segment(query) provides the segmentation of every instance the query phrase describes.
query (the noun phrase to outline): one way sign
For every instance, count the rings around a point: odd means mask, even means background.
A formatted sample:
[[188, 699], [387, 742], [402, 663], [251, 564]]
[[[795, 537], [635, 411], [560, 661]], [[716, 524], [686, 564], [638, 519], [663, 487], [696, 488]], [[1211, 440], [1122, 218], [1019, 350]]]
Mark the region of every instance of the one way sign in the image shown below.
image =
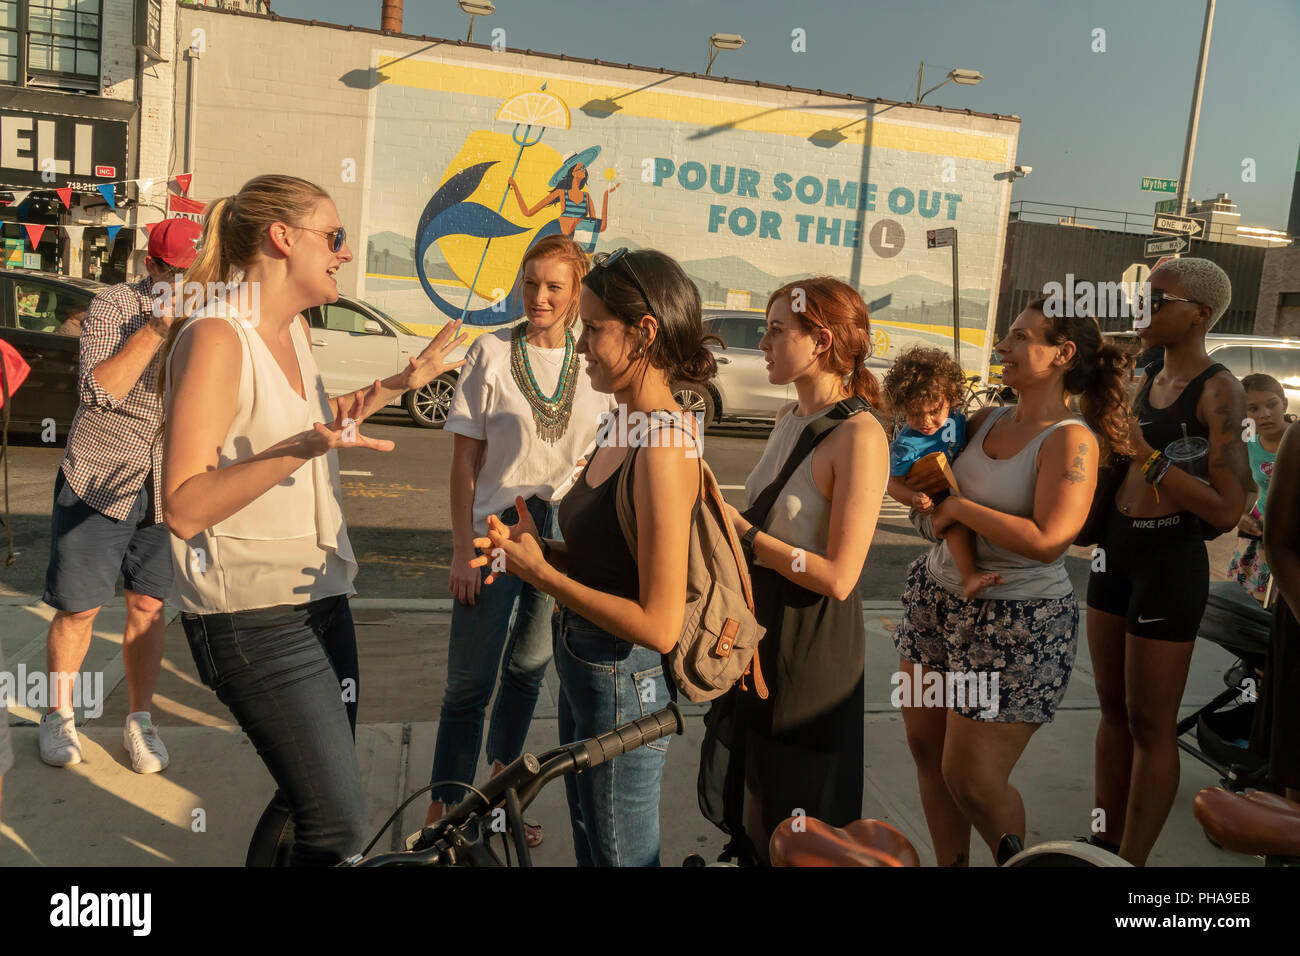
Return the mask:
[[1191, 244], [1190, 239], [1182, 236], [1154, 236], [1146, 239], [1144, 245], [1144, 258], [1157, 258], [1163, 256], [1180, 254], [1189, 251]]
[[1203, 237], [1206, 220], [1196, 218], [1159, 214], [1155, 214], [1153, 232], [1158, 234], [1184, 236], [1191, 238]]

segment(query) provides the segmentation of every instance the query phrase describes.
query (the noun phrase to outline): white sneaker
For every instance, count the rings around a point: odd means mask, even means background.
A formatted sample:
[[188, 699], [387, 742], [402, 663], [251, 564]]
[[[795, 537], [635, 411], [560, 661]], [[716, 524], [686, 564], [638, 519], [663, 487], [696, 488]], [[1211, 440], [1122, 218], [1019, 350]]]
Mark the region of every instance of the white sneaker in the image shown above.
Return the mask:
[[152, 773], [159, 772], [168, 766], [169, 756], [148, 713], [143, 712], [129, 714], [124, 730], [124, 747], [130, 755], [133, 769], [137, 773]]
[[70, 714], [56, 713], [43, 715], [39, 725], [39, 748], [41, 758], [46, 764], [57, 767], [64, 767], [80, 763], [82, 759], [81, 745], [75, 727], [74, 717]]

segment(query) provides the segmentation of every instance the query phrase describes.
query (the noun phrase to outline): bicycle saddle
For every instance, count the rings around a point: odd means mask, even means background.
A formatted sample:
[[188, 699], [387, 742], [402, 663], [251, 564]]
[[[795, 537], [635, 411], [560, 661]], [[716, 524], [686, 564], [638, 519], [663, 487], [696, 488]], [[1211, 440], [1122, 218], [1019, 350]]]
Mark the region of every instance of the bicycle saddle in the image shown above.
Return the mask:
[[772, 865], [782, 867], [842, 866], [889, 867], [920, 866], [919, 857], [908, 839], [892, 827], [877, 820], [863, 819], [852, 822], [842, 829], [831, 826], [815, 818], [802, 816], [786, 818], [773, 833], [768, 847]]
[[1208, 835], [1223, 847], [1231, 851], [1250, 855], [1300, 857], [1300, 805], [1275, 794], [1258, 791], [1243, 795], [1215, 787], [1201, 789], [1194, 799], [1194, 815]]

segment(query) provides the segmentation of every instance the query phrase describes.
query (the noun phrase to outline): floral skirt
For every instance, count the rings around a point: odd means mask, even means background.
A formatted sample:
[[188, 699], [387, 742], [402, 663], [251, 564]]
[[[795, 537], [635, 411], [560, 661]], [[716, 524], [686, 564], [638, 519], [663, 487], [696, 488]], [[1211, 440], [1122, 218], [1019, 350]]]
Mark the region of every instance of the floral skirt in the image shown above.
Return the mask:
[[924, 553], [909, 565], [902, 618], [893, 634], [893, 643], [902, 658], [946, 675], [943, 689], [919, 672], [896, 678], [896, 705], [945, 706], [964, 717], [988, 721], [1016, 723], [1050, 723], [1065, 694], [1076, 654], [1079, 613], [1074, 592], [1057, 599], [1027, 600], [972, 599], [947, 591], [930, 575]]
[[[1263, 604], [1271, 577], [1271, 572], [1264, 558], [1261, 539], [1239, 534], [1236, 547], [1228, 571], [1228, 578], [1235, 580], [1257, 600]], [[1252, 517], [1262, 522], [1262, 518], [1257, 507], [1252, 510]]]

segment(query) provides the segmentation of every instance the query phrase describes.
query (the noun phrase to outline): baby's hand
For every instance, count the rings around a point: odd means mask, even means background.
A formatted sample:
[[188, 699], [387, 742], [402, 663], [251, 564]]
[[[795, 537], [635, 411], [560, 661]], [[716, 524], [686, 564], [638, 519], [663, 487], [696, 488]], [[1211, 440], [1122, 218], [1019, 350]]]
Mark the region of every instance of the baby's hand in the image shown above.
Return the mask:
[[913, 496], [912, 505], [916, 510], [922, 513], [930, 513], [933, 509], [933, 501], [926, 493], [918, 493]]

